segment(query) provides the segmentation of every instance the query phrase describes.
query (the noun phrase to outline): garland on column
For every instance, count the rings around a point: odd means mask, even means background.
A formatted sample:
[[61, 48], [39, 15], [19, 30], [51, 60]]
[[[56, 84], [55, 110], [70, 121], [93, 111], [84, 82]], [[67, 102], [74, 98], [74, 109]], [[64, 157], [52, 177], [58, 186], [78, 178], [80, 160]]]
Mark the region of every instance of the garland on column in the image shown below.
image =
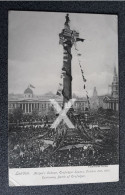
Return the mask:
[[[79, 38], [79, 33], [74, 30], [72, 32], [68, 27], [67, 29], [63, 29], [62, 33], [59, 34], [60, 39], [59, 44], [63, 45], [64, 50], [68, 53], [71, 59], [72, 59], [72, 55], [68, 49], [68, 46], [70, 46], [74, 45], [75, 47], [76, 52], [78, 60], [78, 63], [81, 71], [83, 82], [84, 82], [83, 89], [84, 91], [86, 88], [86, 84], [85, 84], [87, 80], [86, 79], [84, 75], [84, 72], [82, 68], [81, 63], [79, 59], [79, 57], [83, 54], [79, 53], [78, 54], [79, 50], [77, 48], [76, 44], [78, 41], [82, 41], [82, 42], [86, 39], [83, 39]], [[59, 85], [57, 92], [57, 95], [61, 96], [62, 95], [68, 100], [69, 100], [65, 93], [64, 94], [63, 85], [62, 83], [64, 82], [60, 82]], [[67, 75], [72, 81], [72, 77], [71, 74], [68, 73], [65, 67], [62, 67], [61, 78], [62, 79]], [[88, 104], [88, 108], [90, 109], [90, 103], [88, 93], [86, 89], [86, 96]], [[71, 40], [68, 40], [64, 37], [67, 36], [71, 36]], [[64, 61], [69, 59], [67, 59], [64, 55]]]
[[[64, 51], [66, 51], [69, 56], [70, 56], [70, 57], [72, 61], [72, 55], [68, 49], [68, 46], [72, 46], [72, 42], [62, 37], [60, 39], [60, 44], [62, 44], [64, 49]], [[72, 82], [72, 77], [70, 73], [68, 72], [64, 66], [62, 68], [61, 77], [62, 79], [66, 77], [64, 76], [68, 76]], [[63, 96], [66, 100], [70, 100], [69, 99], [65, 93], [63, 88], [59, 89], [61, 88], [59, 87], [57, 91], [57, 95], [59, 95], [59, 96], [63, 95]], [[67, 61], [68, 60], [67, 56], [64, 56], [63, 61]], [[59, 85], [60, 86], [60, 82]]]
[[[87, 80], [86, 79], [84, 75], [84, 73], [83, 69], [81, 65], [81, 62], [79, 58], [80, 56], [81, 58], [82, 54], [78, 52], [80, 51], [77, 49], [76, 41], [75, 44], [74, 44], [77, 57], [79, 66], [81, 71], [83, 82], [84, 83], [83, 86], [84, 91], [86, 88], [86, 84], [85, 84]], [[88, 92], [86, 89], [86, 96], [88, 104], [88, 108], [90, 109], [90, 102], [88, 94]]]
[[63, 95], [65, 98], [65, 99], [69, 100], [69, 99], [64, 92], [63, 87], [63, 77], [64, 79], [66, 74], [67, 76], [71, 77], [72, 80], [72, 76], [69, 74], [67, 72], [64, 67], [62, 67], [61, 76], [60, 75], [61, 81], [60, 80], [59, 85], [56, 95], [61, 96]]

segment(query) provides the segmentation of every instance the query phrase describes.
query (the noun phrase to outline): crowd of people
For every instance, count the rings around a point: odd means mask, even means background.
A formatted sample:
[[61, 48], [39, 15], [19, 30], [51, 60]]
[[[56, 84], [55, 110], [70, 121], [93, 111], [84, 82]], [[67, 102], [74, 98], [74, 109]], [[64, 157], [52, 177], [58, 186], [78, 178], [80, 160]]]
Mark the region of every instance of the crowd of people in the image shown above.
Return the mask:
[[[9, 167], [12, 168], [49, 167], [52, 166], [75, 166], [90, 165], [113, 164], [118, 164], [118, 128], [116, 124], [112, 124], [112, 122], [110, 119], [109, 123], [103, 121], [103, 125], [107, 125], [111, 128], [103, 131], [97, 127], [89, 129], [89, 125], [82, 120], [83, 116], [78, 115], [75, 119], [72, 117], [72, 120], [76, 128], [76, 132], [79, 132], [72, 136], [67, 134], [68, 130], [68, 126], [67, 128], [62, 122], [57, 129], [51, 129], [50, 126], [49, 121], [54, 121], [55, 119], [54, 117], [50, 117], [45, 116], [43, 117], [39, 116], [38, 118], [33, 118], [33, 116], [25, 116], [20, 124], [13, 123], [13, 120], [9, 124]], [[97, 117], [95, 117], [96, 121], [98, 118], [98, 125], [100, 122], [102, 117], [99, 112]], [[71, 144], [75, 145], [71, 148], [65, 148], [65, 146]], [[98, 145], [91, 138], [101, 141]], [[84, 143], [83, 146], [77, 147], [78, 143]], [[90, 143], [88, 143], [87, 140], [89, 140]], [[94, 120], [93, 124], [96, 122]], [[75, 120], [78, 122], [75, 123]], [[92, 142], [94, 144], [90, 144]], [[25, 123], [22, 122], [29, 122]]]
[[117, 150], [113, 150], [98, 148], [100, 147], [94, 146], [94, 147], [88, 144], [85, 144], [85, 146], [79, 148], [75, 147], [71, 149], [66, 148], [66, 149], [54, 151], [52, 146], [47, 147], [45, 148], [43, 141], [38, 139], [39, 140], [33, 140], [32, 143], [25, 143], [20, 145], [18, 144], [11, 150], [9, 150], [9, 167], [12, 168], [23, 168], [48, 167], [69, 166], [77, 166], [98, 165], [102, 165], [117, 164], [118, 160], [118, 157]]
[[[18, 122], [18, 124], [25, 124], [29, 123], [27, 124], [32, 124], [36, 122], [37, 124], [40, 123], [38, 124], [43, 124], [47, 122], [48, 123], [50, 121], [54, 120], [56, 116], [54, 114], [53, 116], [49, 115], [39, 115], [35, 114], [37, 115], [33, 114], [22, 114]], [[12, 114], [9, 114], [9, 124], [16, 124], [17, 122], [16, 118], [14, 118], [14, 114], [10, 113]]]

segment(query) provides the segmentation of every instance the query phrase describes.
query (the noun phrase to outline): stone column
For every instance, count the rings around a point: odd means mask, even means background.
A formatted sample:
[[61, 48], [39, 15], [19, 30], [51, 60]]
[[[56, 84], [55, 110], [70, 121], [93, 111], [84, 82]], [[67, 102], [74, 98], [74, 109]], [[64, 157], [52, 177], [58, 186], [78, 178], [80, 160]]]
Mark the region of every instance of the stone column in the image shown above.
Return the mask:
[[32, 112], [32, 102], [31, 104], [31, 114]]
[[24, 104], [25, 106], [25, 114], [26, 112], [26, 103]]
[[114, 111], [114, 101], [112, 104], [112, 108]]
[[116, 111], [118, 111], [118, 103], [116, 103]]
[[29, 112], [29, 102], [28, 104], [28, 114]]
[[23, 113], [25, 111], [24, 102], [23, 104]]

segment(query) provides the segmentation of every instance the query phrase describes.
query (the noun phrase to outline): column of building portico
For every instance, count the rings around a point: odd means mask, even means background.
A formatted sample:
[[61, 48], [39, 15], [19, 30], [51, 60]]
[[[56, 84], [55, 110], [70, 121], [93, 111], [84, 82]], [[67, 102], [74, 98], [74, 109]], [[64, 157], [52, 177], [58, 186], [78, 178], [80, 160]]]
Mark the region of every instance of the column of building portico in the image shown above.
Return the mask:
[[26, 112], [26, 103], [24, 104], [25, 106], [24, 105], [25, 108], [25, 114]]
[[112, 110], [114, 110], [114, 103], [112, 101]]
[[37, 103], [37, 108], [39, 111], [39, 103]]
[[114, 102], [114, 109], [116, 112], [116, 102]]
[[32, 102], [31, 104], [31, 114], [32, 112]]
[[39, 109], [39, 102], [38, 104], [38, 111]]
[[118, 111], [118, 103], [116, 103], [116, 111]]
[[85, 112], [85, 103], [83, 103], [84, 110]]
[[24, 113], [24, 103], [22, 103], [22, 109]]
[[29, 112], [29, 102], [28, 104], [28, 114]]

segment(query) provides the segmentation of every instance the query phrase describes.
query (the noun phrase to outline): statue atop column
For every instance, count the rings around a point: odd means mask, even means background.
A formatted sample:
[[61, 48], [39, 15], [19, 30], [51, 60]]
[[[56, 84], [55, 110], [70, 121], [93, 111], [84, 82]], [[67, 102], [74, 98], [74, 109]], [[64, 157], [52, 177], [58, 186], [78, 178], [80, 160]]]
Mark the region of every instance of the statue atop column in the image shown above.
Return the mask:
[[69, 18], [69, 14], [68, 14], [64, 17], [66, 18], [65, 25], [69, 25], [70, 19]]

